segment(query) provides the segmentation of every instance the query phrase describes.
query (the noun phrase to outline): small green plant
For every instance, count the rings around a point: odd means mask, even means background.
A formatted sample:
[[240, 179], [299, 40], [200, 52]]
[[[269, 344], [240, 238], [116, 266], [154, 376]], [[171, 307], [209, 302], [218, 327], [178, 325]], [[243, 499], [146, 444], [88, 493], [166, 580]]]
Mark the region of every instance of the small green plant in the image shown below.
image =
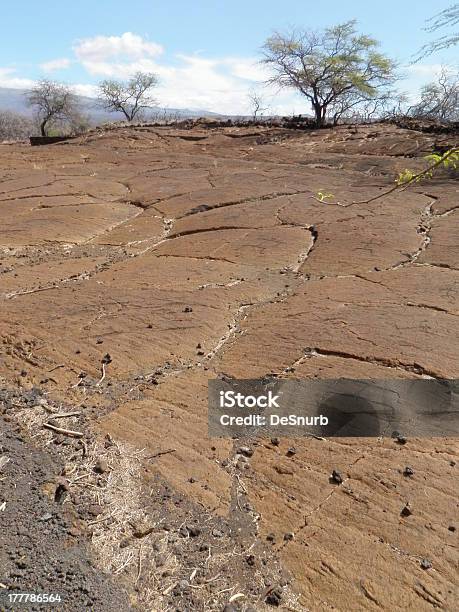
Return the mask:
[[455, 171], [459, 169], [459, 148], [455, 147], [442, 154], [431, 153], [424, 158], [432, 162], [427, 168], [418, 173], [412, 171], [407, 169], [400, 173], [395, 180], [395, 185], [388, 190], [380, 193], [375, 196], [363, 201], [353, 202], [355, 204], [367, 204], [386, 196], [394, 192], [399, 189], [405, 189], [411, 184], [416, 183], [424, 179], [430, 179], [434, 176], [434, 172], [440, 168], [451, 169]]
[[428, 168], [418, 173], [414, 173], [412, 170], [406, 169], [398, 175], [395, 181], [397, 187], [406, 186], [412, 183], [417, 183], [424, 179], [431, 179], [437, 169], [441, 168], [457, 170], [459, 167], [459, 149], [451, 149], [442, 154], [433, 153], [424, 157], [431, 163]]
[[399, 174], [395, 181], [397, 185], [397, 186], [401, 186], [417, 180], [420, 180], [415, 178], [415, 173], [409, 169], [405, 169], [403, 172], [399, 173]]
[[451, 168], [455, 170], [459, 168], [459, 149], [451, 149], [442, 155], [433, 153], [424, 158], [434, 163], [438, 162], [442, 164], [444, 168]]
[[320, 202], [326, 202], [326, 201], [334, 198], [335, 197], [334, 194], [321, 191], [318, 191], [315, 196], [316, 199]]

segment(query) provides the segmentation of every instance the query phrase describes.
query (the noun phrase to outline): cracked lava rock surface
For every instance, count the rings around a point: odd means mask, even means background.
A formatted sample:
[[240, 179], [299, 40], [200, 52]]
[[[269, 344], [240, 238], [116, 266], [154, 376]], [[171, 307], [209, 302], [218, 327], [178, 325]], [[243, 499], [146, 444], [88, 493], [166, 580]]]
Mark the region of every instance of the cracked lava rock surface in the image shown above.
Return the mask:
[[[424, 154], [458, 143], [458, 134], [426, 134], [388, 124], [302, 132], [277, 128], [195, 128], [124, 127], [96, 131], [62, 144], [33, 148], [23, 145], [0, 145], [0, 272], [1, 336], [0, 373], [2, 386], [16, 390], [36, 388], [57, 404], [79, 407], [92, 431], [152, 455], [168, 448], [145, 468], [139, 488], [159, 478], [191, 504], [230, 523], [244, 509], [232, 503], [242, 481], [246, 500], [257, 519], [257, 537], [289, 572], [298, 610], [453, 610], [457, 601], [457, 505], [457, 441], [450, 439], [409, 439], [402, 445], [391, 439], [295, 439], [295, 454], [287, 453], [293, 440], [259, 441], [245, 468], [228, 469], [239, 442], [207, 438], [207, 379], [222, 375], [250, 379], [271, 374], [294, 378], [458, 378], [459, 187], [448, 174], [369, 202], [364, 202], [390, 188], [399, 171], [425, 168]], [[273, 601], [273, 589], [267, 599], [250, 605], [259, 610]], [[343, 479], [339, 486], [328, 479], [336, 469]], [[233, 594], [247, 589], [245, 572]], [[407, 502], [412, 510], [408, 517], [400, 513]], [[334, 194], [321, 203], [319, 191]], [[233, 604], [241, 609], [248, 603], [241, 598]]]

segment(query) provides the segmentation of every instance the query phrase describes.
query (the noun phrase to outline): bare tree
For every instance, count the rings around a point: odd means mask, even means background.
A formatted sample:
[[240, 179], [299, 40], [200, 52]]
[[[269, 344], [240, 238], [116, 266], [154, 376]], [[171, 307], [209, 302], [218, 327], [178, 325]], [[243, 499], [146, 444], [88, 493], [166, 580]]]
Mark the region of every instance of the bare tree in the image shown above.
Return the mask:
[[357, 123], [365, 123], [386, 118], [393, 117], [403, 114], [403, 109], [406, 103], [406, 96], [393, 90], [388, 90], [375, 97], [363, 99], [359, 97], [354, 102], [352, 98], [344, 97], [331, 106], [330, 111], [334, 125], [341, 121]]
[[21, 114], [8, 111], [0, 111], [0, 141], [5, 140], [20, 140], [25, 139], [32, 135], [36, 132], [36, 126], [32, 120], [28, 117]]
[[286, 34], [276, 33], [267, 40], [263, 47], [263, 63], [269, 66], [274, 74], [267, 82], [282, 87], [294, 88], [304, 95], [311, 104], [317, 127], [322, 126], [328, 118], [330, 109], [341, 104], [344, 111], [349, 104], [354, 105], [361, 101], [377, 97], [381, 91], [395, 81], [395, 63], [377, 51], [378, 42], [368, 36], [357, 34], [354, 20], [327, 29], [321, 32], [292, 30]]
[[122, 82], [114, 80], [106, 80], [100, 83], [99, 88], [99, 98], [104, 108], [110, 112], [121, 112], [129, 122], [133, 121], [139, 114], [143, 110], [155, 106], [156, 102], [150, 95], [151, 89], [158, 85], [158, 80], [155, 74], [138, 72], [134, 75], [126, 82]]
[[[432, 17], [428, 21], [429, 25], [425, 29], [429, 32], [434, 32], [447, 27], [453, 27], [459, 24], [459, 3], [456, 3]], [[420, 51], [415, 61], [417, 61], [424, 57], [432, 54], [436, 52], [450, 47], [459, 44], [459, 31], [446, 33], [436, 40], [423, 46]]]
[[26, 98], [28, 105], [35, 108], [36, 113], [40, 126], [40, 131], [42, 136], [46, 136], [48, 128], [53, 122], [69, 120], [70, 116], [78, 112], [78, 106], [76, 97], [69, 87], [63, 84], [47, 80], [41, 80], [26, 94]]
[[447, 68], [443, 67], [436, 81], [428, 84], [422, 88], [420, 101], [408, 109], [408, 114], [415, 117], [422, 117], [447, 121], [459, 121], [459, 74], [454, 75], [448, 72]]
[[76, 136], [85, 132], [88, 131], [93, 123], [89, 115], [77, 111], [70, 114], [68, 119], [67, 128], [70, 135]]
[[384, 89], [377, 94], [372, 96], [365, 96], [359, 93], [350, 93], [339, 98], [332, 102], [329, 107], [329, 116], [333, 121], [333, 125], [337, 125], [340, 121], [367, 122], [383, 118], [394, 113], [396, 107], [401, 108], [402, 104], [405, 100], [404, 95], [392, 89]]
[[262, 116], [268, 110], [268, 106], [265, 106], [265, 102], [261, 94], [254, 90], [250, 90], [247, 96], [252, 112], [252, 116], [253, 120], [257, 120], [258, 117]]
[[409, 100], [409, 96], [405, 93], [396, 93], [395, 95], [390, 97], [385, 107], [382, 111], [380, 115], [382, 119], [389, 119], [393, 120], [396, 119], [401, 118], [407, 115], [407, 108]]

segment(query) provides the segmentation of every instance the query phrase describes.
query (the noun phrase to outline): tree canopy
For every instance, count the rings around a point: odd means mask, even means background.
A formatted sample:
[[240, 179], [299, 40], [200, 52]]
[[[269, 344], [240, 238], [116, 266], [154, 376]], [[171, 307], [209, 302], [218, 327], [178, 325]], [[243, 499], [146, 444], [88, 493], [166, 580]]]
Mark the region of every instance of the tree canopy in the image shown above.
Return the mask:
[[29, 106], [34, 107], [40, 124], [41, 135], [46, 136], [50, 124], [56, 121], [65, 121], [72, 122], [74, 116], [79, 114], [77, 99], [75, 95], [67, 85], [48, 80], [40, 80], [26, 95], [26, 99]]
[[99, 84], [99, 98], [104, 108], [110, 112], [121, 112], [129, 122], [133, 121], [143, 109], [150, 108], [156, 104], [155, 100], [150, 94], [151, 90], [158, 84], [158, 80], [155, 74], [138, 72], [126, 82], [114, 80], [106, 80]]
[[[428, 32], [432, 32], [449, 27], [452, 28], [459, 24], [459, 3], [457, 3], [437, 14], [428, 20], [428, 25], [426, 29]], [[459, 31], [446, 33], [436, 40], [423, 46], [417, 57], [418, 60], [426, 56], [436, 52], [450, 47], [459, 44]]]
[[459, 121], [459, 75], [449, 73], [446, 68], [442, 68], [437, 80], [423, 86], [419, 102], [412, 106], [408, 110], [408, 114], [417, 117], [423, 117], [445, 121]]
[[262, 49], [263, 55], [262, 62], [273, 70], [273, 74], [268, 83], [295, 89], [307, 98], [313, 110], [317, 127], [322, 126], [331, 115], [337, 121], [342, 114], [362, 103], [372, 100], [385, 93], [386, 89], [395, 81], [395, 63], [389, 58], [378, 51], [379, 43], [369, 36], [356, 33], [356, 21], [350, 21], [321, 31], [299, 30], [291, 30], [286, 33], [275, 32], [265, 43]]

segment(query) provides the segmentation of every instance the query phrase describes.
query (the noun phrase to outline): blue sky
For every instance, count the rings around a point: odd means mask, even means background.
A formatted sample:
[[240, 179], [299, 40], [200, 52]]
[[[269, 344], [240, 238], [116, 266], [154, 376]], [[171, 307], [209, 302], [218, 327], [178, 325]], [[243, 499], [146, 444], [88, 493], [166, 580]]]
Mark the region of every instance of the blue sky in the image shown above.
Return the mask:
[[[407, 65], [416, 51], [434, 36], [423, 31], [426, 19], [434, 13], [450, 6], [453, 0], [384, 1], [372, 2], [368, 0], [315, 2], [302, 0], [182, 0], [171, 2], [152, 0], [78, 0], [65, 2], [56, 0], [18, 0], [1, 5], [2, 25], [0, 43], [0, 86], [29, 86], [36, 78], [47, 77], [76, 85], [79, 92], [93, 95], [95, 83], [106, 77], [125, 77], [136, 68], [156, 71], [161, 79], [157, 97], [163, 106], [188, 107], [235, 113], [247, 111], [247, 91], [256, 87], [265, 74], [257, 62], [260, 46], [274, 29], [282, 30], [291, 26], [320, 28], [356, 18], [359, 30], [380, 40], [382, 50]], [[431, 79], [441, 64], [458, 66], [458, 47], [423, 59], [422, 63], [404, 69], [409, 79], [400, 85], [403, 90], [414, 92], [422, 83]], [[278, 112], [306, 112], [303, 100], [287, 91], [280, 94], [261, 88], [271, 107]]]

